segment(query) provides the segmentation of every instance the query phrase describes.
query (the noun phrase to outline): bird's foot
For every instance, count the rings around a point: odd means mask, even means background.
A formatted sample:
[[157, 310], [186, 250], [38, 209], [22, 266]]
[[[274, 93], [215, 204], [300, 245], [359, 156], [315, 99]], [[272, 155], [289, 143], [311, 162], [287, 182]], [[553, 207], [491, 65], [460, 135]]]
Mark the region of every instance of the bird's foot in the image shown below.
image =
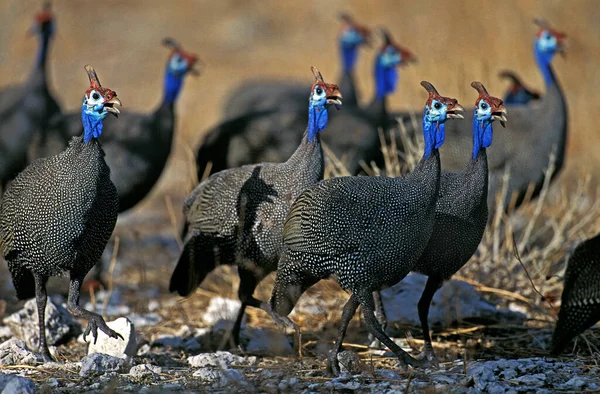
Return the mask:
[[329, 376], [335, 377], [339, 376], [341, 373], [339, 365], [339, 361], [337, 357], [337, 352], [330, 351], [328, 354], [327, 361], [327, 372]]
[[47, 346], [39, 349], [39, 354], [43, 363], [52, 362], [56, 362], [56, 360], [51, 354]]
[[429, 364], [426, 366], [431, 366], [437, 368], [439, 368], [439, 361], [435, 355], [435, 354], [432, 347], [426, 345], [422, 352], [417, 358], [418, 359], [422, 361], [425, 361]]
[[112, 338], [124, 340], [123, 336], [108, 327], [102, 317], [96, 314], [91, 313], [87, 318], [88, 320], [88, 325], [86, 329], [83, 334], [83, 338], [85, 342], [87, 336], [91, 333], [94, 339], [94, 344], [96, 344], [98, 335], [98, 329], [99, 329], [108, 336]]
[[411, 356], [407, 353], [397, 357], [399, 358], [398, 359], [400, 364], [405, 370], [410, 366], [414, 368], [420, 367], [421, 368], [425, 368], [430, 366], [430, 362], [429, 361], [425, 359], [415, 358]]

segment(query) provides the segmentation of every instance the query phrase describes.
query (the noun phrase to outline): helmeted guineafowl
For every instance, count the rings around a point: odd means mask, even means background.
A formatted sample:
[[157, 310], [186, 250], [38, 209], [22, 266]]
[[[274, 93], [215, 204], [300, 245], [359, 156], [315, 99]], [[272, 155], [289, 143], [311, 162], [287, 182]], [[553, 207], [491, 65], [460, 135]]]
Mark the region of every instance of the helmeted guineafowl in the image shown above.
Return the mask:
[[[556, 176], [563, 167], [566, 151], [566, 141], [568, 128], [566, 100], [551, 64], [555, 55], [564, 51], [563, 43], [565, 35], [553, 29], [544, 21], [536, 19], [535, 23], [540, 27], [534, 41], [534, 55], [546, 85], [546, 92], [540, 100], [533, 101], [526, 105], [505, 105], [511, 115], [511, 121], [503, 132], [497, 135], [495, 147], [488, 155], [489, 177], [488, 208], [491, 215], [495, 212], [497, 193], [502, 189], [503, 177], [506, 165], [510, 167], [510, 176], [507, 195], [503, 203], [506, 208], [513, 204], [516, 208], [523, 202], [530, 184], [534, 184], [532, 198], [537, 197], [543, 184], [551, 153], [556, 146], [555, 168], [551, 178]], [[471, 134], [466, 122], [455, 122], [447, 126], [446, 133], [451, 143], [445, 145], [440, 151], [443, 171], [454, 172], [459, 171], [466, 166], [468, 159], [464, 152], [470, 150], [472, 143]], [[464, 118], [468, 121], [472, 121], [474, 112], [469, 110]], [[405, 123], [410, 133], [411, 122]]]
[[[212, 172], [247, 164], [268, 161], [275, 162], [284, 160], [292, 154], [295, 148], [293, 133], [301, 125], [307, 124], [306, 111], [276, 109], [253, 112], [240, 117], [228, 120], [207, 132], [205, 139], [199, 148], [196, 156], [197, 172], [200, 179], [205, 173], [210, 162], [212, 166]], [[361, 160], [368, 161], [380, 159], [381, 152], [378, 128], [382, 123], [381, 115], [385, 108], [385, 97], [395, 90], [398, 78], [396, 68], [413, 59], [409, 51], [390, 41], [388, 35], [375, 60], [375, 72], [376, 94], [372, 104], [366, 109], [356, 108], [335, 113], [330, 110], [330, 121], [327, 132], [323, 137], [323, 141], [343, 162], [350, 173], [355, 174], [361, 171]]]
[[600, 320], [600, 235], [596, 235], [577, 246], [573, 254], [569, 259], [565, 273], [561, 305], [556, 326], [553, 334], [551, 354], [558, 355], [563, 351], [570, 340], [590, 327]]
[[50, 43], [54, 32], [54, 22], [49, 3], [45, 3], [43, 11], [36, 15], [36, 24], [32, 30], [40, 37], [40, 45], [36, 64], [29, 78], [25, 84], [6, 88], [0, 94], [0, 196], [6, 187], [7, 183], [27, 166], [29, 152], [33, 144], [44, 144], [43, 132], [46, 128], [50, 118], [60, 113], [60, 108], [48, 89], [47, 76], [47, 60]]
[[[189, 74], [197, 75], [198, 71], [194, 67], [198, 59], [194, 54], [184, 51], [182, 47], [171, 38], [165, 38], [163, 44], [172, 50], [167, 61], [164, 79], [164, 93], [161, 103], [155, 111], [149, 114], [144, 114], [123, 111], [119, 119], [106, 119], [104, 128], [103, 145], [106, 155], [106, 161], [111, 170], [111, 179], [116, 185], [119, 196], [119, 209], [121, 213], [132, 208], [147, 196], [159, 179], [166, 165], [172, 147], [176, 122], [175, 105], [183, 85], [185, 76]], [[54, 120], [47, 137], [62, 140], [60, 144], [53, 144], [54, 147], [64, 145], [74, 135], [81, 134], [81, 125], [77, 114], [70, 114]]]
[[[284, 80], [271, 80], [264, 79], [246, 81], [232, 91], [227, 98], [223, 107], [224, 120], [235, 119], [251, 113], [265, 111], [298, 109], [304, 113], [306, 108], [306, 97], [307, 85], [303, 83], [291, 82]], [[338, 43], [340, 51], [342, 66], [342, 70], [339, 87], [344, 99], [344, 112], [357, 106], [357, 89], [355, 81], [355, 68], [360, 48], [370, 42], [370, 30], [356, 22], [349, 13], [341, 12], [340, 17], [342, 24], [338, 37]], [[282, 157], [289, 157], [283, 152]]]
[[425, 344], [422, 356], [431, 361], [435, 360], [428, 324], [428, 315], [431, 301], [436, 291], [469, 260], [478, 247], [486, 226], [488, 215], [487, 199], [488, 181], [487, 148], [492, 144], [492, 121], [497, 120], [504, 124], [507, 112], [501, 99], [489, 95], [481, 83], [475, 81], [470, 85], [480, 93], [475, 104], [475, 114], [472, 126], [473, 146], [471, 160], [460, 173], [441, 173], [440, 188], [436, 205], [434, 230], [424, 251], [412, 270], [428, 276], [428, 280], [418, 305], [418, 311], [424, 337]]
[[341, 96], [336, 85], [325, 83], [320, 73], [313, 67], [316, 80], [310, 91], [308, 125], [301, 142], [291, 157], [284, 163], [264, 163], [231, 169], [216, 173], [200, 184], [185, 201], [184, 208], [187, 229], [184, 248], [170, 281], [170, 291], [176, 291], [183, 296], [191, 294], [215, 267], [222, 264], [237, 265], [240, 282], [238, 294], [242, 304], [232, 332], [234, 343], [238, 345], [240, 328], [246, 305], [265, 309], [268, 305], [252, 297], [255, 287], [268, 274], [276, 269], [282, 245], [283, 222], [295, 198], [307, 187], [323, 179], [324, 163], [319, 133], [328, 125], [328, 105], [341, 105]]
[[525, 86], [520, 78], [513, 72], [509, 70], [504, 70], [499, 73], [500, 78], [509, 80], [511, 84], [505, 95], [503, 100], [505, 104], [510, 105], [528, 104], [531, 101], [540, 99], [541, 95], [536, 91]]
[[47, 295], [45, 286], [49, 277], [69, 273], [71, 282], [69, 290], [67, 308], [73, 316], [88, 319], [88, 326], [84, 333], [84, 338], [91, 332], [96, 341], [98, 328], [112, 338], [120, 336], [106, 325], [102, 317], [79, 306], [80, 287], [86, 274], [101, 256], [115, 226], [118, 210], [118, 199], [116, 189], [110, 178], [110, 171], [104, 160], [104, 152], [97, 139], [102, 133], [102, 122], [108, 113], [116, 115], [120, 112], [115, 106], [121, 104], [114, 91], [102, 87], [92, 67], [86, 66], [91, 85], [85, 92], [81, 114], [84, 130], [83, 136], [74, 137], [67, 148], [57, 155], [36, 160], [17, 176], [7, 189], [0, 207], [0, 250], [7, 262], [19, 300], [36, 296], [39, 325], [39, 348], [45, 360], [52, 359], [46, 343], [44, 316]]
[[424, 156], [412, 173], [405, 178], [366, 177], [339, 177], [320, 182], [304, 191], [295, 201], [285, 222], [283, 234], [284, 246], [277, 273], [276, 281], [270, 301], [273, 319], [277, 322], [292, 326], [298, 331], [297, 326], [287, 317], [303, 292], [321, 279], [335, 277], [343, 289], [351, 291], [352, 295], [343, 310], [338, 337], [329, 357], [329, 364], [334, 374], [340, 374], [337, 358], [348, 324], [360, 304], [363, 309], [365, 324], [372, 334], [395, 353], [403, 365], [422, 365], [423, 361], [415, 360], [398, 346], [385, 334], [374, 315], [373, 292], [395, 284], [405, 277], [419, 258], [433, 232], [435, 207], [439, 189], [440, 171], [439, 149], [444, 140], [445, 121], [449, 118], [463, 118], [456, 112], [464, 110], [455, 99], [440, 96], [430, 83], [423, 81], [422, 85], [428, 90], [429, 96], [424, 109], [423, 133], [425, 138]]

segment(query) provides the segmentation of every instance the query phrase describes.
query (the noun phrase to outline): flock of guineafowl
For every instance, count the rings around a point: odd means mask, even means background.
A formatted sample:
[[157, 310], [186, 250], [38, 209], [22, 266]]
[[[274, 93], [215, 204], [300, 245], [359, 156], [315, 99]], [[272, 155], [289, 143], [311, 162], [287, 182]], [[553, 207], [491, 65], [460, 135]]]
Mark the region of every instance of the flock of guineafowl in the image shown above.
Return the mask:
[[[215, 267], [225, 264], [238, 266], [241, 307], [231, 335], [238, 345], [240, 328], [246, 306], [264, 309], [278, 324], [300, 330], [288, 316], [303, 292], [320, 280], [333, 276], [351, 295], [342, 312], [338, 337], [327, 361], [332, 373], [339, 374], [337, 357], [349, 322], [360, 305], [368, 331], [396, 354], [402, 365], [427, 366], [435, 361], [427, 319], [433, 294], [472, 257], [481, 240], [507, 165], [512, 169], [505, 204], [518, 207], [526, 195], [539, 193], [551, 152], [555, 150], [555, 176], [564, 164], [568, 114], [564, 95], [551, 65], [555, 54], [564, 52], [564, 35], [537, 18], [533, 52], [547, 89], [543, 95], [527, 89], [513, 72], [501, 73], [512, 82], [503, 100], [488, 93], [482, 82], [473, 81], [475, 104], [468, 111], [453, 98], [441, 95], [429, 81], [420, 82], [428, 95], [420, 118], [423, 130], [415, 130], [411, 122], [404, 122], [403, 133], [424, 135], [424, 156], [409, 175], [397, 178], [361, 175], [365, 163], [382, 163], [378, 130], [390, 131], [410, 116], [389, 111], [385, 99], [397, 89], [399, 67], [415, 61], [415, 55], [395, 42], [388, 31], [380, 30], [383, 43], [375, 55], [373, 67], [375, 95], [367, 107], [358, 106], [354, 67], [362, 48], [376, 40], [371, 31], [343, 13], [338, 39], [342, 63], [340, 86], [327, 82], [315, 66], [313, 87], [261, 80], [245, 83], [229, 96], [225, 121], [208, 133], [197, 154], [197, 169], [201, 182], [184, 201], [184, 246], [170, 281], [169, 290], [188, 297]], [[36, 64], [28, 81], [0, 92], [0, 176], [3, 195], [0, 210], [0, 249], [8, 265], [19, 300], [36, 297], [39, 321], [40, 352], [47, 361], [52, 359], [45, 341], [44, 318], [48, 277], [69, 274], [68, 310], [72, 315], [89, 320], [84, 335], [98, 336], [98, 329], [112, 337], [119, 337], [99, 316], [78, 305], [82, 281], [101, 256], [115, 226], [117, 215], [140, 202], [156, 183], [170, 154], [176, 121], [175, 105], [187, 74], [196, 73], [197, 57], [170, 38], [163, 41], [171, 51], [166, 64], [163, 101], [151, 115], [120, 111], [118, 93], [102, 85], [93, 67], [85, 65], [90, 84], [85, 91], [80, 113], [62, 114], [48, 87], [45, 64], [55, 25], [49, 4], [35, 19], [40, 45]], [[600, 320], [600, 237], [580, 244], [568, 262], [559, 318], [552, 342], [552, 354], [560, 354], [572, 338]], [[421, 357], [413, 357], [396, 345], [383, 330], [386, 318], [378, 291], [401, 281], [411, 270], [429, 276], [418, 306], [425, 342]], [[322, 141], [343, 161], [352, 175], [323, 180], [325, 166]], [[276, 279], [270, 301], [264, 302], [252, 296], [259, 281], [276, 270]], [[494, 134], [494, 122], [504, 127]]]

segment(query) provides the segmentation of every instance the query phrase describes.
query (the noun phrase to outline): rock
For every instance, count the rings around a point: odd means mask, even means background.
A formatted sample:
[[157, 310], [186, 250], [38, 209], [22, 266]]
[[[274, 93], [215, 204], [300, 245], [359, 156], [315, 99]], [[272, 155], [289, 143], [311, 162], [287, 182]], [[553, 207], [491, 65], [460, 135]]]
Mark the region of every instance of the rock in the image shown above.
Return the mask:
[[246, 358], [231, 354], [230, 352], [222, 351], [218, 351], [215, 353], [205, 353], [194, 356], [188, 357], [187, 362], [193, 367], [199, 368], [208, 367], [218, 367], [224, 369], [228, 368], [233, 365], [250, 365], [256, 362], [256, 357], [250, 357]]
[[244, 375], [241, 371], [234, 369], [223, 369], [208, 367], [203, 367], [194, 372], [193, 376], [208, 384], [219, 387], [228, 386], [228, 392], [236, 392], [231, 386], [246, 387], [249, 385], [248, 384]]
[[435, 383], [446, 385], [454, 385], [456, 384], [456, 380], [455, 379], [445, 375], [434, 375], [432, 378]]
[[[526, 317], [523, 313], [500, 309], [490, 303], [470, 284], [457, 280], [449, 280], [433, 297], [429, 314], [429, 325], [446, 327], [453, 323], [468, 319], [484, 319], [493, 322], [522, 322]], [[428, 277], [420, 274], [409, 274], [406, 278], [392, 287], [381, 292], [389, 328], [393, 331], [394, 323], [416, 326], [420, 326], [417, 305]], [[402, 304], [402, 308], [397, 307]]]
[[564, 388], [579, 389], [586, 385], [586, 381], [581, 378], [576, 376], [572, 378], [568, 381], [563, 384]]
[[250, 330], [243, 330], [242, 334], [249, 337], [249, 341], [245, 348], [248, 353], [259, 353], [277, 356], [283, 356], [292, 354], [294, 352], [292, 344], [284, 334], [280, 332], [274, 332], [269, 330], [259, 329], [254, 329]]
[[57, 378], [51, 377], [53, 378], [49, 378], [46, 383], [48, 386], [54, 388], [59, 387], [60, 384]]
[[155, 313], [149, 313], [144, 315], [134, 314], [128, 315], [128, 317], [135, 327], [140, 328], [149, 326], [153, 326], [159, 324], [163, 319], [159, 314]]
[[337, 356], [341, 374], [347, 374], [356, 375], [362, 373], [362, 367], [360, 359], [357, 354], [351, 351], [341, 351]]
[[399, 374], [391, 370], [377, 369], [376, 368], [375, 373], [376, 377], [381, 379], [392, 380], [401, 380], [402, 378]]
[[20, 376], [5, 374], [0, 373], [0, 394], [35, 394], [35, 385], [33, 381], [29, 379]]
[[122, 370], [125, 365], [125, 360], [122, 358], [99, 353], [94, 353], [86, 356], [81, 360], [82, 366], [80, 372], [80, 376], [85, 377], [102, 375], [108, 372], [118, 372]]
[[0, 326], [0, 339], [7, 339], [12, 337], [13, 335], [11, 330], [10, 327], [6, 326]]
[[109, 337], [98, 329], [98, 336], [96, 344], [93, 343], [93, 337], [89, 336], [86, 339], [90, 341], [88, 349], [88, 355], [95, 353], [100, 353], [125, 359], [129, 359], [135, 356], [137, 349], [135, 335], [135, 328], [129, 319], [123, 317], [107, 323], [106, 325], [121, 335], [122, 335], [123, 339]]
[[[73, 319], [64, 306], [54, 302], [50, 296], [46, 304], [45, 315], [45, 328], [46, 338], [48, 345], [61, 345], [78, 336], [82, 331], [81, 325]], [[30, 349], [38, 349], [39, 345], [39, 335], [37, 311], [37, 307], [35, 299], [31, 299], [25, 303], [24, 308], [6, 317], [3, 321], [11, 330], [14, 335], [23, 340]]]
[[159, 380], [159, 374], [163, 371], [160, 367], [147, 364], [140, 364], [142, 365], [137, 365], [131, 368], [129, 372], [130, 378], [135, 382], [148, 384]]
[[20, 365], [33, 365], [42, 361], [42, 358], [37, 354], [29, 350], [26, 345], [25, 342], [17, 338], [11, 338], [0, 345], [0, 366]]
[[240, 301], [219, 297], [212, 297], [208, 307], [202, 318], [206, 324], [213, 325], [222, 320], [229, 321], [234, 321], [237, 317], [238, 312], [241, 305]]
[[544, 374], [539, 373], [539, 374], [530, 375], [526, 375], [513, 379], [518, 382], [519, 382], [524, 385], [529, 385], [536, 386], [543, 385], [546, 379], [546, 375]]

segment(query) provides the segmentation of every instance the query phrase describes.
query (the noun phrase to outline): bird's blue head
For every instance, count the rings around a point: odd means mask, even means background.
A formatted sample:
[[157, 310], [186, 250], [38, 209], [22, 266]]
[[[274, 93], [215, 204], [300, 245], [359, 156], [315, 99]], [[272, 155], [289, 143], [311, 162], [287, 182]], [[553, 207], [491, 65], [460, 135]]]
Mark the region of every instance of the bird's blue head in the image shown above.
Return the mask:
[[384, 44], [376, 58], [375, 67], [376, 93], [377, 99], [381, 100], [386, 96], [393, 93], [396, 89], [398, 81], [398, 74], [397, 67], [406, 65], [412, 62], [416, 62], [415, 56], [408, 50], [395, 43], [387, 30], [381, 28], [380, 31], [384, 39]]
[[333, 104], [339, 110], [342, 104], [342, 96], [337, 85], [326, 83], [323, 79], [322, 75], [316, 67], [310, 67], [316, 80], [311, 89], [309, 100], [308, 138], [310, 143], [314, 140], [318, 133], [326, 127], [328, 122], [328, 107]]
[[544, 78], [547, 83], [552, 83], [552, 76], [549, 67], [553, 58], [556, 53], [561, 53], [564, 57], [565, 51], [564, 41], [567, 35], [551, 28], [547, 22], [541, 19], [537, 18], [534, 21], [540, 28], [536, 36], [534, 43], [534, 49], [536, 60], [544, 75]]
[[504, 128], [508, 113], [505, 107], [502, 99], [495, 97], [489, 95], [483, 84], [474, 80], [471, 85], [480, 94], [475, 103], [473, 125], [473, 159], [476, 159], [481, 148], [486, 148], [490, 146], [492, 142], [492, 124], [494, 120], [499, 120]]
[[432, 84], [426, 81], [422, 81], [421, 85], [428, 91], [429, 95], [424, 108], [423, 117], [423, 129], [425, 145], [424, 157], [428, 157], [434, 149], [439, 149], [444, 142], [445, 136], [445, 122], [449, 119], [463, 119], [464, 117], [458, 112], [464, 112], [464, 109], [455, 98], [445, 97], [440, 95]]
[[195, 67], [199, 60], [196, 55], [185, 51], [182, 48], [173, 38], [166, 38], [162, 41], [164, 45], [172, 49], [172, 51], [167, 62], [165, 76], [165, 101], [172, 104], [177, 98], [183, 84], [183, 79], [188, 73], [192, 75], [199, 75], [199, 70]]
[[84, 132], [84, 142], [86, 143], [99, 137], [102, 133], [104, 118], [110, 113], [117, 117], [120, 112], [116, 106], [121, 106], [121, 102], [117, 97], [117, 93], [110, 89], [102, 87], [94, 69], [90, 65], [85, 66], [90, 82], [90, 86], [86, 91], [83, 100], [81, 113]]
[[363, 26], [356, 24], [352, 17], [348, 13], [342, 13], [339, 17], [344, 21], [338, 37], [343, 63], [344, 70], [347, 72], [353, 70], [357, 59], [360, 46], [370, 43], [370, 39], [371, 33], [369, 29]]

